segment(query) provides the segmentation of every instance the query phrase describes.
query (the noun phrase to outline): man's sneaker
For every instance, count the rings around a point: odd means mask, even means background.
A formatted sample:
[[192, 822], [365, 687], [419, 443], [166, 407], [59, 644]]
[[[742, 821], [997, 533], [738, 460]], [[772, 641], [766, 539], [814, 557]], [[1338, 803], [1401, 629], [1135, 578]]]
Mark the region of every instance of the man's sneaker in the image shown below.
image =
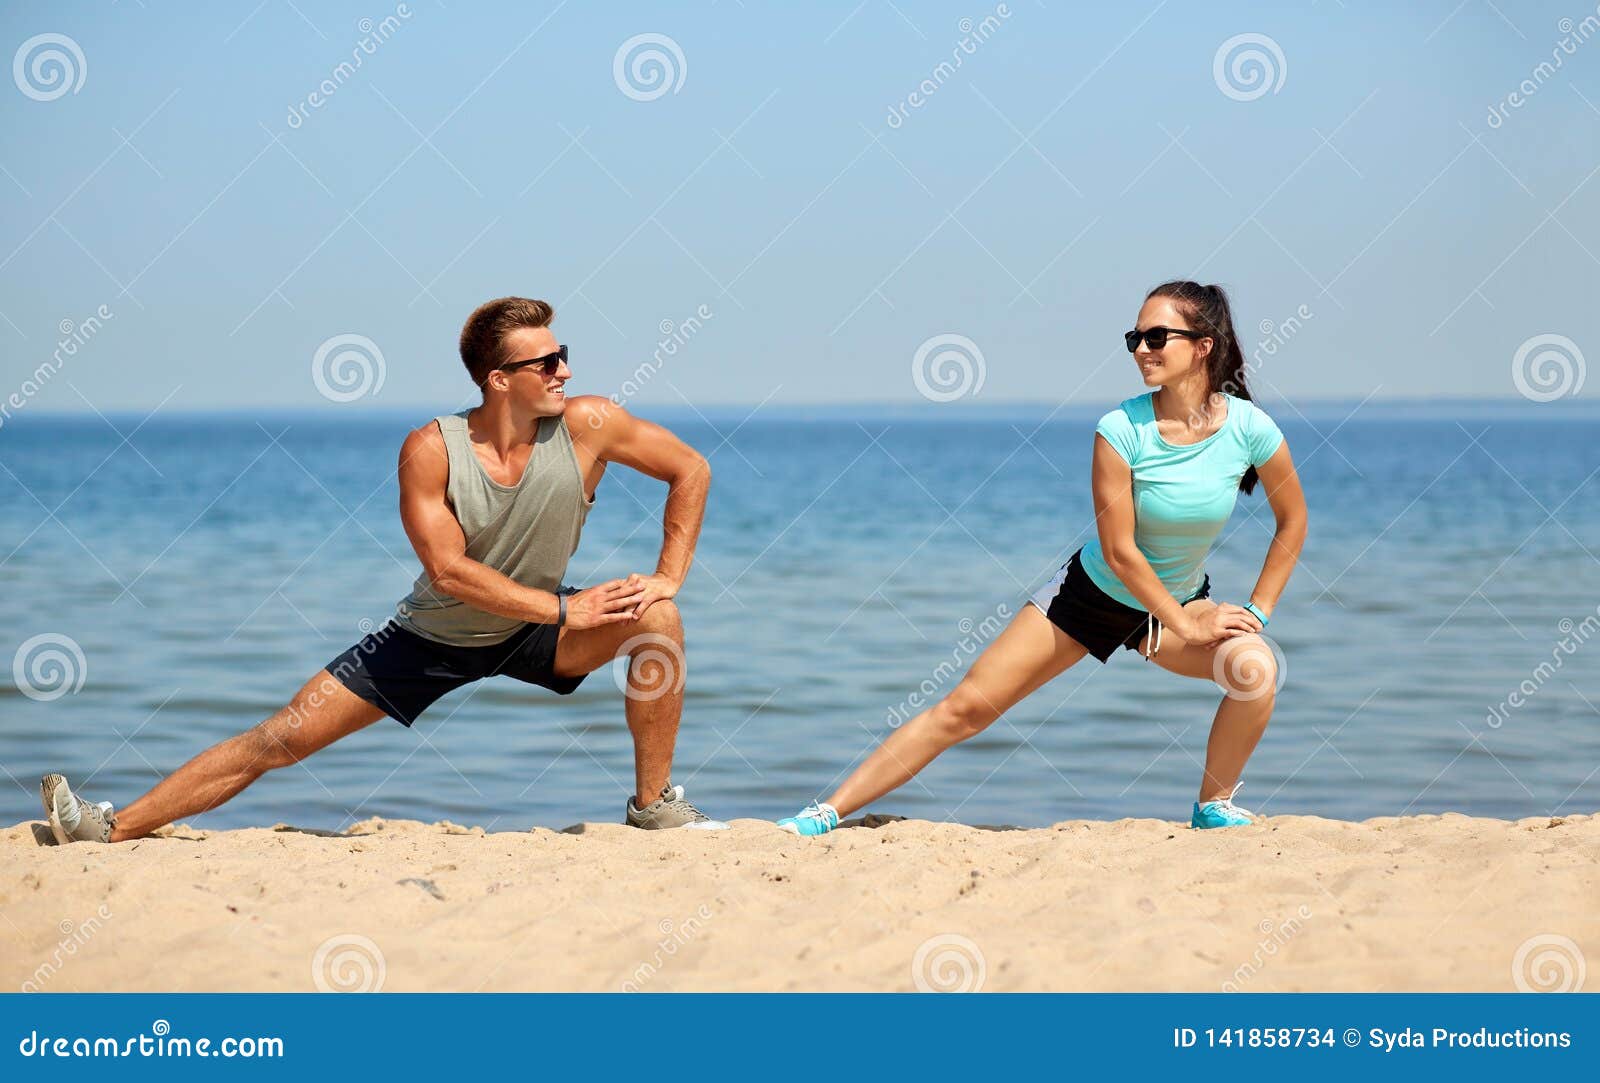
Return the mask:
[[64, 776], [57, 774], [48, 774], [41, 779], [41, 797], [47, 818], [57, 843], [63, 845], [73, 842], [94, 842], [109, 843], [115, 822], [112, 805], [108, 802], [92, 804], [73, 794]]
[[839, 817], [836, 809], [829, 804], [817, 802], [808, 806], [795, 816], [782, 819], [776, 822], [778, 827], [800, 836], [820, 836], [838, 827]]
[[1242, 787], [1242, 783], [1238, 783], [1228, 797], [1202, 804], [1198, 802], [1194, 804], [1191, 821], [1191, 828], [1204, 829], [1248, 825], [1254, 822], [1255, 813], [1232, 804], [1232, 796]]
[[724, 830], [728, 828], [728, 824], [708, 818], [684, 796], [684, 786], [674, 786], [670, 783], [663, 788], [660, 798], [642, 809], [636, 807], [632, 798], [628, 800], [625, 821], [628, 825], [647, 830], [658, 830], [679, 828], [703, 830]]

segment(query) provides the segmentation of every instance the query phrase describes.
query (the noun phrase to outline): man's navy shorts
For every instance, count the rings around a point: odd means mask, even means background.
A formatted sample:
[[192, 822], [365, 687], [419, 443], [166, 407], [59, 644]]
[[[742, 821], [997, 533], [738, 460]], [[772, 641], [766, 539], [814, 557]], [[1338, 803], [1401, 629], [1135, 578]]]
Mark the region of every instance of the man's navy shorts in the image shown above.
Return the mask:
[[554, 668], [559, 629], [555, 624], [527, 624], [502, 643], [479, 647], [462, 647], [429, 640], [390, 621], [329, 662], [325, 669], [348, 689], [408, 727], [432, 704], [453, 689], [490, 676], [503, 675], [565, 695], [574, 692], [585, 678], [556, 675]]

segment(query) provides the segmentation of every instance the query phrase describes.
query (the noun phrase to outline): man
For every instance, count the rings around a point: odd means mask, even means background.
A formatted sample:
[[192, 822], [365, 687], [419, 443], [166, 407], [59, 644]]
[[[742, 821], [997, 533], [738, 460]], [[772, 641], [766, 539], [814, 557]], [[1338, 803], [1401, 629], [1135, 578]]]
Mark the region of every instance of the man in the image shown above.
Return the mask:
[[[702, 815], [668, 777], [683, 703], [682, 628], [674, 597], [690, 569], [711, 479], [706, 459], [665, 429], [638, 419], [601, 397], [565, 398], [568, 351], [549, 330], [554, 310], [542, 301], [511, 297], [482, 304], [467, 321], [460, 338], [460, 356], [483, 397], [477, 408], [437, 418], [406, 436], [398, 466], [401, 519], [423, 570], [392, 621], [364, 638], [307, 681], [290, 703], [257, 726], [202, 752], [120, 812], [74, 795], [62, 775], [42, 779], [43, 804], [58, 843], [137, 839], [172, 821], [216, 808], [269, 770], [290, 765], [387, 715], [408, 726], [436, 699], [460, 686], [498, 673], [569, 695], [587, 674], [626, 653], [631, 661], [625, 714], [634, 742], [637, 792], [627, 802], [625, 823], [645, 829], [727, 827]], [[625, 465], [669, 484], [657, 570], [578, 591], [561, 583], [607, 464]]]

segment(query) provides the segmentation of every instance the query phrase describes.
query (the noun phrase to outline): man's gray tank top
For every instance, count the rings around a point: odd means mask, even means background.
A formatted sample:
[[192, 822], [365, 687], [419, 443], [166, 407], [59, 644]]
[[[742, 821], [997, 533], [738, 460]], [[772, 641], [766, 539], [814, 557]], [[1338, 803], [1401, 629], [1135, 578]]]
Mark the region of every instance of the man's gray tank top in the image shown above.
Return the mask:
[[[561, 416], [540, 419], [533, 450], [519, 483], [503, 486], [489, 477], [471, 446], [466, 411], [436, 418], [448, 455], [447, 497], [466, 539], [466, 556], [498, 571], [524, 586], [554, 593], [561, 587], [563, 576], [593, 502], [585, 497], [584, 483], [566, 423]], [[425, 638], [456, 646], [489, 646], [505, 641], [526, 623], [481, 610], [435, 590], [424, 572], [397, 608], [396, 623]]]

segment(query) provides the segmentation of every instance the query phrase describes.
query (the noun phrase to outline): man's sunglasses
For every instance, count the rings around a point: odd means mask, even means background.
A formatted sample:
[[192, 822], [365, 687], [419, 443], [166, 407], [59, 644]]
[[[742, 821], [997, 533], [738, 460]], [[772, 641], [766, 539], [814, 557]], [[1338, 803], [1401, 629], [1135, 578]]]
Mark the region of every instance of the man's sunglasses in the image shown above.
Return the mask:
[[1165, 346], [1169, 335], [1179, 335], [1193, 340], [1206, 337], [1204, 334], [1184, 329], [1155, 326], [1144, 331], [1132, 330], [1125, 333], [1124, 338], [1128, 352], [1132, 353], [1136, 351], [1142, 339], [1151, 350], [1160, 350]]
[[530, 366], [541, 366], [543, 375], [548, 376], [554, 375], [560, 366], [568, 361], [568, 347], [564, 344], [559, 346], [557, 352], [537, 358], [518, 361], [506, 364], [498, 367], [498, 371], [511, 372]]

